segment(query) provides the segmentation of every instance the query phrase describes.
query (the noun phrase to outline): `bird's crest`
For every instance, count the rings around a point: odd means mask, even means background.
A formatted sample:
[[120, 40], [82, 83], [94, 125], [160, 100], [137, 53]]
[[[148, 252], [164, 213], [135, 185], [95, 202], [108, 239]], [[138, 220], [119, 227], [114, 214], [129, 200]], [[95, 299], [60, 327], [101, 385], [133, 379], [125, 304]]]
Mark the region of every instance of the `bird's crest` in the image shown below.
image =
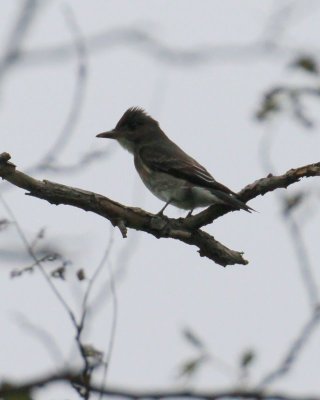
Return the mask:
[[158, 125], [157, 121], [152, 118], [145, 110], [139, 107], [131, 107], [125, 112], [117, 124], [116, 128], [119, 128], [127, 126], [131, 128], [135, 128], [137, 126], [142, 125], [146, 122], [152, 122], [157, 124]]

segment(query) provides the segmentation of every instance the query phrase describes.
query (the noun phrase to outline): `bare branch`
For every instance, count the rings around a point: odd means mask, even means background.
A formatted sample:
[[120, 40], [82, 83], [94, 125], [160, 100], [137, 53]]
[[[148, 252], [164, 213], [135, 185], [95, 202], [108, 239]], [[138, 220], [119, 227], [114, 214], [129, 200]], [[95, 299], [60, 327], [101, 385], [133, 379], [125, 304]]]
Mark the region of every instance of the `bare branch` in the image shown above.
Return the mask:
[[[110, 386], [102, 389], [94, 384], [87, 387], [92, 392], [99, 393], [105, 396], [119, 397], [133, 400], [144, 399], [162, 399], [185, 398], [197, 400], [213, 400], [232, 399], [237, 400], [241, 399], [260, 400], [320, 400], [320, 396], [292, 396], [288, 394], [276, 392], [271, 392], [255, 390], [238, 390], [212, 391], [168, 390], [136, 390]], [[59, 382], [63, 382], [81, 386], [84, 384], [80, 375], [69, 371], [59, 373], [45, 376], [19, 384], [15, 384], [7, 382], [0, 385], [0, 398], [6, 398], [23, 393], [28, 393], [36, 388], [42, 388], [52, 383]]]
[[[108, 30], [86, 37], [86, 41], [90, 54], [95, 53], [122, 46], [135, 48], [147, 56], [169, 65], [177, 65], [181, 67], [191, 67], [216, 62], [244, 62], [261, 58], [274, 58], [285, 59], [290, 56], [300, 54], [302, 49], [295, 45], [285, 45], [278, 42], [274, 43], [267, 42], [263, 37], [262, 40], [249, 42], [244, 44], [231, 44], [227, 43], [219, 45], [214, 43], [206, 44], [200, 44], [186, 49], [169, 45], [153, 35], [148, 31], [135, 26], [123, 27]], [[71, 45], [67, 43], [60, 45], [41, 47], [21, 51], [19, 61], [22, 66], [56, 62], [61, 62], [72, 58], [73, 54]], [[303, 48], [304, 52], [316, 53], [320, 50], [316, 47]]]
[[28, 171], [28, 173], [33, 173], [35, 168], [38, 170], [52, 172], [56, 175], [59, 174], [68, 174], [77, 172], [81, 170], [82, 171], [87, 167], [91, 166], [94, 163], [107, 157], [111, 155], [113, 151], [113, 147], [114, 146], [110, 145], [102, 149], [91, 150], [82, 155], [80, 155], [76, 161], [71, 164], [60, 164], [62, 163], [39, 164], [40, 166], [31, 167]]
[[[10, 217], [14, 223], [18, 233], [28, 253], [33, 260], [35, 264], [41, 272], [44, 278], [60, 303], [63, 307], [69, 316], [72, 323], [76, 328], [77, 326], [76, 317], [58, 290], [49, 277], [42, 263], [43, 259], [42, 260], [38, 258], [33, 249], [29, 243], [27, 238], [22, 229], [11, 209], [7, 203], [0, 194], [0, 201], [10, 216]], [[13, 165], [10, 163], [10, 168]]]
[[[292, 248], [296, 255], [297, 263], [308, 300], [311, 307], [311, 311], [314, 312], [314, 308], [319, 304], [319, 295], [315, 275], [307, 248], [307, 244], [304, 240], [301, 221], [298, 225], [296, 221], [293, 211], [296, 207], [306, 196], [306, 191], [296, 191], [294, 197], [283, 196], [279, 192], [277, 197], [283, 211], [282, 215], [284, 223], [287, 229], [292, 244]], [[274, 132], [268, 130], [262, 137], [260, 147], [262, 168], [267, 172], [273, 171], [273, 174], [277, 170], [271, 158], [271, 151], [275, 137]]]
[[[74, 131], [81, 112], [86, 88], [88, 73], [87, 51], [82, 33], [71, 8], [65, 4], [62, 9], [66, 22], [67, 26], [71, 32], [73, 41], [70, 46], [70, 50], [72, 55], [76, 54], [77, 67], [76, 78], [71, 104], [63, 126], [55, 141], [43, 157], [33, 165], [28, 168], [28, 173], [33, 174], [46, 170], [57, 172], [73, 172], [80, 167], [84, 168], [101, 157], [105, 150], [89, 152], [79, 159], [75, 164], [66, 166], [60, 166], [57, 161], [58, 157], [68, 144]], [[16, 64], [20, 62], [21, 52], [21, 43], [26, 30], [29, 29], [35, 9], [39, 6], [39, 0], [25, 0], [25, 3], [13, 32], [11, 36], [14, 36], [13, 44], [9, 41], [10, 45], [6, 54], [0, 62], [0, 81], [4, 71], [14, 63]]]
[[[276, 113], [279, 113], [283, 108], [284, 99], [289, 103], [292, 114], [297, 121], [305, 128], [310, 128], [314, 127], [314, 122], [309, 118], [304, 109], [303, 104], [303, 99], [309, 97], [316, 98], [319, 102], [320, 92], [319, 85], [311, 86], [296, 86], [280, 85], [282, 86], [277, 86], [267, 91], [264, 96], [261, 104], [256, 114], [256, 118], [260, 121], [264, 121]], [[296, 61], [296, 63], [309, 63], [308, 65], [304, 65], [304, 68], [315, 69], [317, 64], [312, 64], [312, 59], [304, 57]]]
[[318, 288], [312, 267], [309, 254], [308, 253], [303, 235], [298, 223], [295, 220], [294, 216], [288, 214], [285, 222], [289, 231], [293, 246], [297, 259], [300, 269], [302, 280], [304, 284], [310, 305], [312, 309], [319, 304], [319, 297]]
[[28, 333], [40, 343], [41, 343], [48, 354], [51, 358], [53, 362], [62, 364], [66, 366], [66, 362], [62, 353], [59, 347], [54, 338], [45, 328], [38, 324], [32, 322], [22, 313], [18, 312], [14, 312], [13, 317], [16, 322], [22, 329]]
[[75, 128], [77, 122], [82, 108], [87, 80], [88, 71], [86, 47], [81, 32], [71, 8], [64, 4], [63, 11], [67, 25], [70, 30], [73, 37], [73, 52], [75, 52], [77, 56], [77, 76], [71, 106], [62, 130], [49, 150], [39, 162], [28, 170], [31, 173], [38, 172], [55, 164], [58, 156], [67, 145]]
[[[140, 209], [125, 206], [99, 194], [43, 180], [37, 180], [17, 170], [13, 164], [8, 162], [11, 156], [7, 153], [1, 153], [0, 158], [0, 176], [14, 185], [27, 190], [29, 195], [46, 200], [52, 204], [64, 204], [69, 205], [93, 212], [109, 220], [115, 226], [124, 226], [151, 234], [158, 238], [173, 238], [190, 245], [194, 245], [198, 247], [200, 255], [208, 258], [223, 266], [237, 264], [245, 265], [249, 263], [242, 257], [242, 253], [229, 249], [217, 241], [210, 235], [199, 228], [210, 223], [215, 219], [233, 210], [226, 206], [212, 206], [196, 215], [182, 219], [174, 219], [163, 216], [154, 215]], [[285, 188], [291, 184], [297, 182], [303, 177], [320, 176], [320, 163], [316, 163], [290, 170], [282, 176], [270, 176], [258, 180], [244, 188], [239, 194], [239, 198], [244, 202], [279, 188]]]
[[[112, 299], [112, 307], [113, 311], [112, 316], [112, 320], [110, 333], [110, 337], [107, 348], [106, 354], [104, 358], [103, 372], [102, 375], [101, 387], [103, 387], [106, 382], [112, 355], [113, 353], [115, 339], [118, 317], [118, 301], [114, 279], [113, 270], [112, 272], [111, 262], [108, 263], [109, 271], [110, 291]], [[100, 394], [100, 400], [102, 399], [102, 394]]]
[[31, 27], [36, 14], [37, 9], [39, 6], [39, 0], [24, 0], [12, 30], [9, 35], [6, 45], [6, 49], [1, 59], [0, 64], [0, 80], [1, 80], [10, 67], [18, 61], [20, 57], [21, 48], [22, 44], [25, 39], [27, 35], [28, 31]]
[[[320, 176], [320, 162], [307, 165], [299, 168], [291, 169], [282, 175], [274, 176], [271, 174], [264, 178], [259, 179], [243, 188], [238, 194], [238, 198], [245, 203], [248, 201], [261, 195], [261, 196], [280, 188], [285, 188], [294, 183], [299, 182], [301, 178]], [[227, 206], [222, 206], [216, 207], [212, 206], [193, 216], [189, 217], [186, 221], [186, 225], [192, 228], [196, 229], [205, 225], [209, 224], [221, 216], [231, 211]]]
[[103, 256], [100, 262], [96, 268], [92, 276], [86, 289], [82, 303], [82, 311], [79, 326], [78, 334], [80, 338], [80, 336], [83, 330], [86, 318], [89, 311], [88, 301], [94, 284], [102, 270], [109, 257], [113, 244], [113, 232], [110, 232], [110, 235], [108, 243], [104, 251]]
[[283, 360], [277, 368], [262, 379], [261, 383], [258, 386], [260, 389], [268, 385], [281, 378], [281, 377], [289, 372], [292, 366], [309, 340], [311, 336], [319, 325], [320, 319], [320, 308], [319, 306], [314, 309], [313, 314], [302, 329], [300, 333], [296, 339], [293, 343], [289, 348]]
[[29, 195], [46, 200], [52, 204], [65, 204], [80, 208], [84, 210], [93, 212], [109, 220], [115, 227], [123, 224], [127, 227], [146, 232], [158, 238], [166, 238], [170, 237], [198, 247], [200, 255], [208, 258], [223, 266], [237, 264], [247, 264], [248, 262], [243, 258], [241, 253], [229, 249], [217, 241], [207, 233], [200, 230], [191, 229], [185, 226], [185, 219], [173, 219], [162, 216], [154, 215], [140, 209], [136, 208], [127, 207], [103, 196], [95, 193], [43, 180], [44, 181], [37, 180], [17, 170], [13, 164], [5, 162], [11, 158], [7, 152], [0, 155], [0, 176], [6, 180], [17, 186], [27, 190]]

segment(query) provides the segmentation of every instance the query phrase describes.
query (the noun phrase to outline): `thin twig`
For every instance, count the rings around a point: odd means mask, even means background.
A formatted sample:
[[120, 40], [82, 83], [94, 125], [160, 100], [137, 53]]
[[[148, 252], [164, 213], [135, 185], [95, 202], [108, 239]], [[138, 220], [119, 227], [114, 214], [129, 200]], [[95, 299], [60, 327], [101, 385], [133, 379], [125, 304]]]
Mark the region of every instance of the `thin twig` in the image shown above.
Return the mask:
[[[140, 236], [135, 231], [127, 238], [126, 242], [120, 250], [117, 257], [116, 261], [114, 263], [113, 280], [117, 285], [121, 282], [125, 275], [127, 270], [129, 261], [136, 249], [139, 242]], [[111, 291], [106, 292], [104, 288], [111, 285], [109, 276], [104, 282], [101, 286], [100, 290], [92, 301], [91, 306], [95, 311], [99, 311], [100, 307], [104, 306], [109, 299], [112, 299], [112, 295]], [[90, 318], [90, 316], [87, 317]]]
[[300, 333], [296, 339], [293, 343], [289, 348], [283, 360], [277, 368], [262, 379], [258, 386], [260, 390], [274, 382], [282, 377], [290, 371], [295, 361], [297, 361], [298, 357], [304, 348], [317, 327], [319, 326], [320, 318], [320, 308], [317, 307], [308, 321], [302, 329]]
[[41, 272], [47, 283], [55, 295], [58, 300], [65, 310], [69, 316], [72, 323], [77, 328], [77, 324], [75, 316], [73, 312], [68, 305], [47, 274], [41, 262], [37, 257], [34, 251], [30, 245], [20, 225], [11, 208], [5, 200], [3, 196], [0, 194], [0, 201], [10, 217], [15, 226], [19, 236], [21, 239], [28, 253], [35, 263]]
[[[115, 337], [117, 324], [118, 314], [118, 304], [116, 291], [113, 273], [112, 269], [111, 262], [108, 263], [109, 269], [110, 289], [111, 293], [113, 310], [110, 337], [107, 350], [106, 355], [104, 362], [102, 378], [101, 383], [101, 388], [103, 388], [106, 382], [107, 374], [109, 369], [114, 346]], [[102, 394], [100, 393], [99, 399], [102, 400]]]
[[31, 27], [35, 17], [37, 9], [40, 5], [38, 0], [24, 0], [24, 1], [20, 9], [15, 23], [8, 37], [5, 50], [0, 62], [0, 81], [4, 78], [5, 73], [15, 64], [17, 64], [20, 60], [21, 51], [21, 47], [23, 42], [27, 36], [28, 31]]
[[[71, 46], [72, 52], [75, 52], [77, 56], [77, 75], [70, 109], [61, 131], [55, 141], [45, 155], [38, 161], [27, 169], [28, 173], [36, 174], [44, 170], [50, 170], [48, 169], [59, 171], [59, 166], [55, 164], [59, 156], [68, 144], [74, 131], [82, 109], [87, 81], [88, 74], [87, 51], [82, 34], [71, 8], [64, 2], [62, 10], [64, 14], [67, 26], [68, 26], [73, 37], [73, 42]], [[92, 159], [88, 153], [88, 158], [85, 155], [78, 166], [89, 165]], [[9, 186], [1, 183], [1, 191], [6, 190]], [[38, 0], [27, 0], [33, 2]]]
[[63, 7], [62, 9], [67, 26], [68, 26], [73, 37], [73, 45], [77, 55], [77, 77], [70, 110], [61, 132], [45, 156], [40, 160], [38, 164], [29, 169], [29, 172], [38, 172], [46, 168], [55, 162], [59, 155], [68, 143], [74, 130], [82, 108], [87, 80], [88, 73], [87, 56], [87, 52], [84, 40], [79, 26], [72, 10], [67, 3], [63, 3]]
[[14, 312], [13, 317], [19, 324], [22, 328], [30, 332], [32, 335], [37, 337], [38, 341], [42, 342], [46, 351], [49, 353], [53, 361], [59, 364], [66, 364], [62, 353], [54, 338], [50, 335], [48, 331], [41, 326], [33, 323], [26, 318], [26, 316], [19, 312]]
[[93, 368], [89, 360], [89, 356], [87, 350], [87, 346], [82, 343], [81, 338], [85, 324], [86, 319], [88, 312], [88, 303], [91, 292], [94, 284], [97, 279], [110, 255], [111, 250], [113, 245], [113, 238], [114, 230], [111, 226], [109, 240], [100, 262], [95, 270], [91, 279], [90, 280], [85, 292], [82, 304], [82, 312], [80, 317], [80, 321], [77, 327], [76, 337], [76, 341], [79, 351], [84, 362], [84, 366], [82, 372], [83, 381], [84, 385], [84, 391], [78, 390], [79, 394], [86, 400], [90, 397], [90, 387], [91, 376]]
[[102, 149], [89, 151], [83, 155], [78, 158], [75, 162], [68, 164], [55, 163], [51, 164], [43, 164], [40, 169], [44, 171], [52, 172], [56, 175], [57, 174], [68, 174], [78, 172], [79, 170], [83, 171], [85, 167], [88, 167], [94, 163], [107, 157], [111, 155], [113, 151], [114, 147], [112, 144]]
[[[123, 27], [107, 30], [90, 36], [86, 38], [89, 53], [93, 53], [103, 52], [107, 49], [123, 47], [127, 48], [130, 46], [143, 53], [148, 57], [153, 58], [167, 65], [174, 65], [185, 68], [212, 63], [235, 62], [247, 62], [253, 60], [265, 58], [268, 59], [273, 58], [286, 59], [290, 56], [295, 56], [304, 52], [311, 52], [315, 53], [319, 52], [319, 48], [310, 46], [302, 48], [296, 45], [290, 45], [279, 43], [275, 43], [270, 47], [263, 38], [258, 41], [253, 41], [243, 44], [234, 44], [226, 43], [219, 45], [215, 43], [210, 44], [198, 44], [189, 48], [175, 47], [166, 43], [146, 30], [136, 26], [123, 26]], [[66, 61], [72, 58], [72, 47], [67, 43], [63, 44], [36, 48], [23, 51], [20, 57], [21, 66], [32, 66], [41, 64]]]
[[114, 242], [114, 229], [111, 224], [109, 238], [109, 240], [100, 262], [94, 272], [90, 280], [83, 299], [82, 306], [82, 312], [79, 325], [79, 336], [80, 336], [83, 329], [86, 317], [88, 313], [88, 300], [93, 287], [93, 285], [101, 272], [103, 267], [108, 259]]
[[[277, 368], [262, 379], [258, 386], [259, 389], [263, 388], [289, 372], [297, 359], [301, 351], [307, 343], [311, 335], [320, 322], [320, 312], [318, 304], [319, 295], [307, 250], [303, 240], [303, 236], [299, 227], [295, 221], [291, 212], [284, 214], [284, 221], [288, 229], [289, 234], [293, 244], [293, 250], [295, 251], [303, 283], [305, 287], [305, 291], [310, 303], [312, 314], [309, 320], [300, 333], [297, 338], [287, 351], [284, 359]], [[262, 138], [260, 147], [262, 164], [266, 172], [275, 172], [275, 168], [271, 158], [271, 151], [274, 135], [272, 131], [266, 130]], [[284, 200], [283, 196], [277, 193], [277, 197], [283, 208]]]
[[[172, 389], [164, 390], [141, 390], [122, 387], [113, 387], [109, 386], [103, 389], [96, 385], [91, 384], [89, 388], [92, 393], [101, 393], [107, 397], [114, 397], [135, 400], [147, 400], [152, 399], [156, 400], [167, 399], [180, 399], [205, 400], [225, 400], [229, 399], [237, 400], [241, 399], [254, 400], [320, 400], [320, 395], [305, 395], [297, 396], [287, 393], [253, 390], [226, 390], [222, 391], [208, 390], [176, 390]], [[7, 398], [23, 394], [29, 393], [34, 389], [47, 387], [50, 383], [61, 382], [82, 385], [82, 380], [80, 375], [73, 371], [62, 371], [62, 372], [45, 376], [39, 377], [34, 380], [30, 380], [24, 383], [16, 384], [10, 382], [10, 384], [6, 383], [0, 386], [0, 398]]]
[[318, 286], [317, 286], [311, 262], [301, 230], [291, 212], [284, 219], [288, 229], [293, 245], [294, 250], [297, 258], [300, 271], [307, 295], [308, 297], [311, 310], [313, 310], [319, 303], [319, 299]]
[[[291, 212], [283, 214], [283, 220], [287, 227], [288, 232], [293, 245], [293, 249], [296, 255], [302, 279], [312, 312], [319, 301], [319, 295], [315, 277], [314, 276], [305, 243], [304, 242], [302, 233]], [[271, 152], [274, 134], [267, 129], [262, 137], [260, 146], [261, 160], [266, 173], [276, 173], [276, 169], [271, 158]], [[277, 193], [277, 198], [283, 209], [284, 201], [284, 197], [279, 193]]]

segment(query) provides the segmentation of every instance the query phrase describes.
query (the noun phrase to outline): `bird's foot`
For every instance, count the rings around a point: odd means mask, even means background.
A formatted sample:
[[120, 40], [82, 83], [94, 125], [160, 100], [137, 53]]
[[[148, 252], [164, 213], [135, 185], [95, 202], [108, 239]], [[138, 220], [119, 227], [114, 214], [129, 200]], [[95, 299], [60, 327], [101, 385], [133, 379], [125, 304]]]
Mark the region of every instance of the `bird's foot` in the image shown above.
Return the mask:
[[193, 213], [194, 209], [191, 209], [188, 213], [186, 217], [187, 218], [191, 216], [192, 216], [192, 211]]
[[170, 201], [168, 201], [164, 206], [156, 215], [161, 217], [165, 215], [163, 213], [166, 208], [170, 203]]

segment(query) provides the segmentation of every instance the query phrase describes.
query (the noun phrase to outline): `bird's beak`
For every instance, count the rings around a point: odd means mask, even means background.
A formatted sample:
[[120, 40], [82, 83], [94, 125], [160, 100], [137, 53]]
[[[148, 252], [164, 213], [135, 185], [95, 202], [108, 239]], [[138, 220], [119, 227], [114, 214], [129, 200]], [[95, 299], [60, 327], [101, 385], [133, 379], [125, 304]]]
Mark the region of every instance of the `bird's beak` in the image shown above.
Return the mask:
[[96, 136], [96, 137], [103, 138], [117, 139], [118, 134], [115, 130], [111, 130], [111, 131], [104, 132], [97, 135]]

